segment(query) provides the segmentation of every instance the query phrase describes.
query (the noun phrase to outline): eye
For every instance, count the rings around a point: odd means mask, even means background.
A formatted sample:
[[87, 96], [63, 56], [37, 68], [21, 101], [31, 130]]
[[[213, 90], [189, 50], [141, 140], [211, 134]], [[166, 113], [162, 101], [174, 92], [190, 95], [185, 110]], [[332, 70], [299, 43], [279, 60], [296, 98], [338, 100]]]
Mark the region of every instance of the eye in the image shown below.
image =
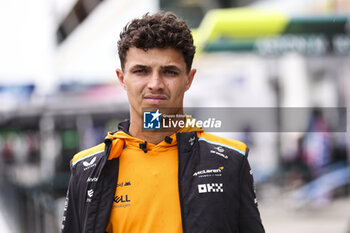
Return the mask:
[[167, 70], [169, 69], [165, 70], [164, 69], [164, 73], [165, 75], [176, 76], [178, 75], [178, 72], [173, 70]]
[[132, 72], [135, 74], [142, 75], [147, 74], [147, 70], [145, 69], [137, 69]]

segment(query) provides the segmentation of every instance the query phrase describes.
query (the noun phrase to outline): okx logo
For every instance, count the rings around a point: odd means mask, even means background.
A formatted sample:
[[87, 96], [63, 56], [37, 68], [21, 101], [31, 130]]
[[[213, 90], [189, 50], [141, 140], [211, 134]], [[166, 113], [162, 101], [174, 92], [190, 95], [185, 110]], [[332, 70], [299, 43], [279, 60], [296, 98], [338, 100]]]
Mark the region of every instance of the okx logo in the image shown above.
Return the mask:
[[155, 111], [147, 111], [143, 112], [143, 128], [146, 129], [160, 129], [161, 127], [161, 119], [160, 119], [161, 114], [158, 109], [155, 113]]
[[223, 192], [223, 183], [210, 183], [206, 184], [199, 184], [198, 187], [198, 192], [201, 193], [219, 192]]

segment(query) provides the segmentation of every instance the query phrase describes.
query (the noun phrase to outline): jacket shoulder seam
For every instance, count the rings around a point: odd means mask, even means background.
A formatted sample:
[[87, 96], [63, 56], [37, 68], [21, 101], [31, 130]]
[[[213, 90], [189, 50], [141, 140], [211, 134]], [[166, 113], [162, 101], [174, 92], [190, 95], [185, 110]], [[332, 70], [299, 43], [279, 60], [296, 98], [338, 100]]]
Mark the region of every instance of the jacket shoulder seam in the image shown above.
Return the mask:
[[[226, 147], [226, 148], [231, 149], [245, 156], [247, 153], [248, 152], [246, 144], [245, 144], [242, 142], [232, 139], [224, 138], [214, 135], [210, 134], [212, 138], [208, 138], [203, 135], [199, 136], [198, 140], [200, 141], [204, 141], [206, 142], [214, 145]], [[215, 140], [215, 139], [219, 139], [220, 140]]]
[[[86, 159], [91, 157], [95, 155], [97, 155], [103, 152], [104, 152], [104, 147], [102, 147], [103, 143], [102, 143], [98, 145], [89, 149], [84, 150], [75, 154], [71, 162], [73, 168], [78, 162], [79, 162]], [[98, 148], [101, 147], [101, 149]]]

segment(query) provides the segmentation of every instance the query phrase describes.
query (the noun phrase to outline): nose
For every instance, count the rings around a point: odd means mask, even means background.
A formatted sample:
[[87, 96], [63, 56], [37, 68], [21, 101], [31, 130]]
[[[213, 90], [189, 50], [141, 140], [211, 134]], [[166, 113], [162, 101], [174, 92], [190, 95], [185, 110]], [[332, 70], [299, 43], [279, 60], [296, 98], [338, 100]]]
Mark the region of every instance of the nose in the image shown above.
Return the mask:
[[164, 81], [161, 75], [157, 72], [153, 72], [150, 77], [149, 80], [148, 85], [148, 89], [152, 90], [153, 91], [159, 91], [164, 89], [165, 85], [164, 86]]

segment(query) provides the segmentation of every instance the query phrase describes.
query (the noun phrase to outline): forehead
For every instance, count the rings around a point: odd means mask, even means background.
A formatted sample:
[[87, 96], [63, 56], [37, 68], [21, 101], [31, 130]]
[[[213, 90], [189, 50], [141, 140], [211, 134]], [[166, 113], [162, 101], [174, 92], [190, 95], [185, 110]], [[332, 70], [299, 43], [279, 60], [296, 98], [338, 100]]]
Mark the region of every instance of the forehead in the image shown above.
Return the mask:
[[135, 65], [142, 65], [154, 67], [161, 66], [174, 65], [180, 68], [185, 68], [186, 66], [183, 55], [180, 51], [173, 48], [153, 48], [145, 50], [134, 47], [130, 47], [126, 55], [125, 68], [127, 69]]

